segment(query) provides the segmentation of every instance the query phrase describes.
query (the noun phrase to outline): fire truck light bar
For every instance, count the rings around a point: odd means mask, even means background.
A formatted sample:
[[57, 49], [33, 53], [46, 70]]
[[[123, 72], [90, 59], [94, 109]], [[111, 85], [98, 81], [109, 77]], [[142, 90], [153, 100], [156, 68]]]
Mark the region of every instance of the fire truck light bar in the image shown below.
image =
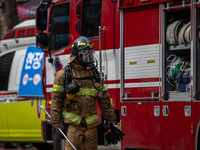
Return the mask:
[[2, 38], [5, 39], [20, 38], [27, 37], [36, 36], [37, 32], [37, 30], [34, 26], [34, 28], [17, 29], [11, 30]]

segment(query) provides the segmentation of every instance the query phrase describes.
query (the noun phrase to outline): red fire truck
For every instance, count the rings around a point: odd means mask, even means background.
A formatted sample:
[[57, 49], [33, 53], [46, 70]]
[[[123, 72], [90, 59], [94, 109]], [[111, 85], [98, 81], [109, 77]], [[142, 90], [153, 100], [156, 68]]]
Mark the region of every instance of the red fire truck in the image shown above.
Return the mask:
[[[46, 101], [46, 108], [50, 113], [51, 93], [53, 85], [54, 75], [58, 67], [67, 65], [71, 51], [71, 46], [74, 40], [81, 36], [87, 36], [95, 45], [95, 54], [99, 64], [99, 70], [110, 94], [111, 100], [118, 118], [117, 123], [126, 135], [121, 142], [120, 149], [145, 150], [143, 149], [164, 150], [181, 150], [200, 149], [200, 77], [200, 50], [199, 34], [200, 24], [200, 0], [43, 0], [37, 10], [37, 18], [36, 25], [39, 32], [36, 37], [37, 41], [37, 46], [42, 48], [46, 53], [45, 68], [43, 72], [44, 78], [44, 93]], [[51, 142], [55, 134], [50, 125], [48, 116], [42, 123], [43, 131], [42, 130], [43, 140]], [[99, 119], [103, 121], [100, 111], [99, 112]]]

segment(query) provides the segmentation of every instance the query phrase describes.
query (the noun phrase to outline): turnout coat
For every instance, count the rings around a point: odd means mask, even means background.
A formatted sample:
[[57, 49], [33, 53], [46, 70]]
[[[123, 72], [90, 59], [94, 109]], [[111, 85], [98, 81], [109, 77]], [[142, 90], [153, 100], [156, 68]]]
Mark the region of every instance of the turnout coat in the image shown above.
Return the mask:
[[[59, 123], [60, 123], [62, 118], [65, 123], [76, 125], [74, 126], [80, 126], [80, 125], [84, 120], [87, 125], [87, 128], [92, 128], [97, 126], [100, 124], [97, 113], [97, 110], [95, 106], [96, 101], [96, 99], [98, 103], [102, 112], [104, 118], [107, 122], [109, 121], [116, 120], [116, 117], [113, 106], [111, 104], [110, 97], [105, 85], [104, 84], [102, 89], [102, 85], [102, 82], [97, 83], [95, 79], [93, 77], [93, 81], [97, 89], [101, 89], [101, 96], [94, 86], [91, 79], [86, 79], [82, 80], [76, 79], [72, 79], [75, 81], [79, 84], [80, 88], [79, 92], [78, 92], [73, 96], [75, 96], [75, 100], [71, 100], [69, 104], [68, 105], [68, 110], [66, 110], [66, 99], [63, 99], [63, 94], [65, 86], [65, 69], [62, 69], [56, 73], [52, 93], [51, 117], [50, 120], [52, 124]], [[83, 68], [74, 57], [70, 57], [71, 63], [71, 67], [73, 78], [79, 78], [88, 77], [90, 76], [90, 72], [88, 70], [84, 70]]]

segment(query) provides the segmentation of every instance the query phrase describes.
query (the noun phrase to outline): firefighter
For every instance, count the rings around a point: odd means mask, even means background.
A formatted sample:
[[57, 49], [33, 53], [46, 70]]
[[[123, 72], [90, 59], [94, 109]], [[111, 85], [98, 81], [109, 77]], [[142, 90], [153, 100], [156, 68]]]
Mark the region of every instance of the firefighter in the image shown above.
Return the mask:
[[[108, 124], [108, 128], [103, 132], [108, 135], [108, 141], [111, 140], [111, 142], [116, 139], [110, 131], [109, 129], [109, 125], [115, 125], [116, 115], [113, 107], [111, 104], [110, 97], [108, 92], [100, 77], [100, 76], [94, 65], [94, 45], [87, 37], [82, 36], [77, 39], [73, 43], [70, 57], [70, 61], [68, 65], [64, 68], [56, 73], [52, 93], [51, 118], [50, 120], [54, 128], [57, 129], [61, 126], [61, 121], [65, 123], [65, 127], [67, 127], [66, 134], [69, 139], [76, 149], [81, 150], [93, 150], [97, 149], [98, 142], [97, 127], [100, 123], [98, 118], [97, 111], [95, 104], [97, 100], [101, 110], [104, 118]], [[66, 147], [65, 150], [73, 150], [72, 146], [65, 140]]]

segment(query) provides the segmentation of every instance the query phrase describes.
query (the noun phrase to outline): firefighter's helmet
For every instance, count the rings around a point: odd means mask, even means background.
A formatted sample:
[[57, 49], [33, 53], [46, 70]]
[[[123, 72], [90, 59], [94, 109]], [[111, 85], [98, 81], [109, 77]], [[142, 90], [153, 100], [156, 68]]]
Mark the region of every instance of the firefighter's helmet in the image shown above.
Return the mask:
[[78, 52], [82, 50], [94, 50], [94, 44], [87, 38], [83, 36], [80, 36], [79, 38], [75, 40], [71, 48], [72, 48], [71, 55], [72, 56], [77, 56]]
[[87, 38], [83, 36], [80, 37], [74, 41], [73, 45], [72, 46], [71, 56], [73, 57], [77, 57], [79, 58], [78, 60], [81, 64], [82, 65], [86, 67], [88, 65], [94, 62], [94, 43], [93, 43]]

